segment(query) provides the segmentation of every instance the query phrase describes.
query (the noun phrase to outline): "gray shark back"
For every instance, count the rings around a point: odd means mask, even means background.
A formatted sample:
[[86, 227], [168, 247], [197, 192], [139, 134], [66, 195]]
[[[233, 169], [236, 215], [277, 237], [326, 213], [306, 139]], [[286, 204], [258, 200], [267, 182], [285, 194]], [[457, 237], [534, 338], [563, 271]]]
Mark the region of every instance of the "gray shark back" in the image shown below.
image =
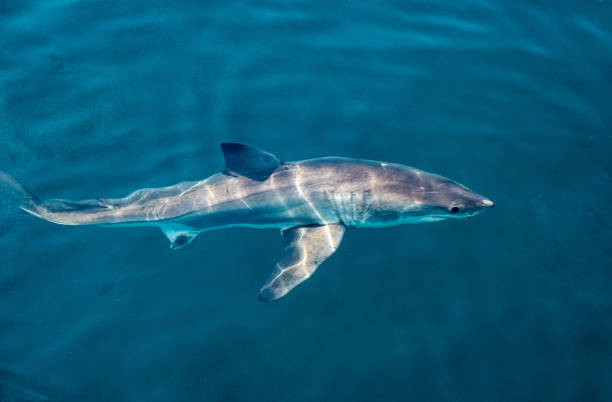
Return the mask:
[[64, 225], [143, 226], [158, 226], [170, 240], [170, 247], [177, 249], [189, 244], [200, 232], [229, 227], [280, 228], [287, 245], [284, 254], [271, 277], [261, 290], [259, 300], [271, 301], [282, 297], [313, 274], [319, 265], [335, 252], [339, 246], [347, 227], [384, 227], [407, 223], [434, 221], [450, 218], [468, 218], [493, 206], [492, 202], [458, 183], [446, 178], [403, 165], [366, 160], [335, 157], [328, 157], [285, 163], [272, 154], [242, 144], [224, 143], [222, 147], [226, 163], [225, 170], [200, 181], [185, 182], [169, 187], [137, 190], [125, 198], [75, 201], [57, 199], [42, 201], [15, 179], [0, 171], [0, 183], [17, 195], [19, 208], [43, 219]]

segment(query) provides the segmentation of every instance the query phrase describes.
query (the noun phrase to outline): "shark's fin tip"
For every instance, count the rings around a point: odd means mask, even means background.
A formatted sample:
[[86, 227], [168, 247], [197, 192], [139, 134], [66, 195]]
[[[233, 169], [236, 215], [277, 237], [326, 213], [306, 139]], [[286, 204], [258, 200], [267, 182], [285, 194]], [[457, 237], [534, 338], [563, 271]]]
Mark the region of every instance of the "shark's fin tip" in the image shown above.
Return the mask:
[[161, 229], [168, 239], [170, 243], [169, 244], [169, 248], [175, 250], [179, 249], [189, 244], [200, 232], [190, 230], [182, 225], [167, 224], [162, 226], [161, 225]]

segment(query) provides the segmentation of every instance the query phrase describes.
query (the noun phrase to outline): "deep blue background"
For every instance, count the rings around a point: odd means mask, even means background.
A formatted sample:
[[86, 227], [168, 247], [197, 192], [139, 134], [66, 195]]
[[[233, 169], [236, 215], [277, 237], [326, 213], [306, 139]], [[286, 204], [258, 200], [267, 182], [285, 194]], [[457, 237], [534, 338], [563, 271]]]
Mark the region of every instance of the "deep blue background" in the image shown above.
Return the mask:
[[0, 168], [18, 177], [43, 198], [121, 197], [135, 189], [203, 178], [223, 168], [218, 142], [237, 141], [259, 146], [289, 161], [333, 154], [404, 163], [451, 177], [496, 201], [496, 208], [472, 220], [406, 226], [383, 230], [350, 230], [338, 252], [306, 283], [276, 304], [256, 303], [257, 291], [272, 269], [282, 247], [278, 232], [241, 229], [205, 233], [184, 249], [172, 252], [160, 231], [149, 228], [60, 227], [16, 212], [5, 199], [0, 201], [0, 395], [4, 400], [131, 401], [552, 401], [612, 401], [612, 263], [611, 198], [612, 102], [612, 3], [607, 0], [501, 1], [487, 0], [339, 1], [151, 1], [1, 0], [0, 7]]

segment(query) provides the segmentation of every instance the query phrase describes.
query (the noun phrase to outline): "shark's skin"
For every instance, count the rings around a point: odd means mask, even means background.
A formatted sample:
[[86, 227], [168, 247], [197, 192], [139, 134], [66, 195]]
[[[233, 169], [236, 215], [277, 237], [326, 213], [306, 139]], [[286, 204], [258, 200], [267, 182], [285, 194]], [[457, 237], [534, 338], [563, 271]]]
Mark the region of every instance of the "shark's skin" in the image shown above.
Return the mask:
[[179, 248], [187, 244], [200, 232], [229, 227], [280, 228], [288, 244], [284, 259], [277, 264], [277, 269], [260, 293], [260, 301], [277, 300], [311, 275], [318, 266], [337, 249], [346, 228], [367, 228], [388, 227], [407, 223], [430, 222], [451, 218], [469, 218], [493, 206], [493, 202], [462, 185], [444, 177], [399, 164], [335, 157], [329, 157], [282, 163], [271, 154], [238, 144], [223, 144], [227, 167], [224, 172], [215, 174], [201, 181], [180, 183], [169, 187], [139, 190], [124, 198], [77, 201], [53, 200], [41, 201], [18, 182], [1, 171], [0, 180], [20, 192], [24, 199], [21, 208], [38, 217], [55, 223], [67, 225], [100, 225], [159, 226], [169, 238], [172, 248]]

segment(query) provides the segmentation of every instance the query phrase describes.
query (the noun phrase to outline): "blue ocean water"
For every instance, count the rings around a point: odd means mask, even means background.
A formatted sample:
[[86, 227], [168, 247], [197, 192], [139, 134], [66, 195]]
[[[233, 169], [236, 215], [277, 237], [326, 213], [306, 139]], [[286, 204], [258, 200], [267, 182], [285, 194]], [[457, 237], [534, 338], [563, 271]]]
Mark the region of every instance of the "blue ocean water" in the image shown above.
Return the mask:
[[61, 227], [20, 213], [0, 199], [0, 400], [115, 401], [612, 401], [612, 232], [610, 223], [612, 126], [612, 3], [607, 0], [510, 1], [490, 0], [338, 1], [196, 1], [1, 0], [0, 7], [0, 169], [11, 172], [43, 198], [121, 197], [136, 189], [201, 179], [223, 168], [220, 141], [246, 142], [289, 160], [335, 155], [404, 163], [456, 179], [496, 202], [496, 208], [471, 220], [348, 232], [339, 250], [306, 283], [275, 304], [256, 303], [257, 294], [283, 248], [277, 230], [232, 229], [203, 234], [185, 249], [171, 251], [163, 234], [152, 228]]

